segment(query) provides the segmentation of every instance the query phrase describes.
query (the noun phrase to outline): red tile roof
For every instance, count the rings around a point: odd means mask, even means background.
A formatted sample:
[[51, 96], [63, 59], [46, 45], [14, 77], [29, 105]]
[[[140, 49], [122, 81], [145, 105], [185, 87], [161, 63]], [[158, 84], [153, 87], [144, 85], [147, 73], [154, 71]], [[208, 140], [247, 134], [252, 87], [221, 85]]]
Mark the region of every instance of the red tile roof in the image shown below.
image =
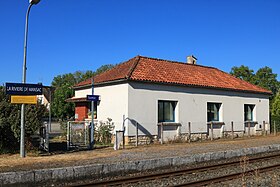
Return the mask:
[[[271, 94], [271, 92], [267, 90], [242, 80], [235, 77], [216, 68], [190, 64], [179, 62], [159, 59], [140, 56], [137, 56], [125, 62], [118, 65], [112, 69], [98, 75], [94, 77], [94, 83], [97, 84], [108, 83], [113, 81], [122, 80], [129, 80], [149, 82], [160, 83], [198, 87], [232, 90], [238, 91], [260, 93]], [[73, 87], [76, 88], [87, 86], [91, 84], [91, 79], [78, 83]]]

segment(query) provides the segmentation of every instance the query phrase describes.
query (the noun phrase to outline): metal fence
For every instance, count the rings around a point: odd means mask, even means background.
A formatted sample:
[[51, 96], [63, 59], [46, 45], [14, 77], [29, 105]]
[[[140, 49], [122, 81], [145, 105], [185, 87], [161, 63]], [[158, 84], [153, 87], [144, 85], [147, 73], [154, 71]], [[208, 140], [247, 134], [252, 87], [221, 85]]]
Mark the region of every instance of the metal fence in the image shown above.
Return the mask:
[[85, 147], [89, 147], [90, 143], [90, 123], [85, 121], [69, 121], [67, 124], [67, 149], [74, 148]]
[[[246, 137], [273, 134], [274, 130], [273, 124], [274, 122], [270, 123], [266, 121], [235, 121], [213, 122], [194, 121], [175, 123], [158, 123], [158, 130], [157, 134], [153, 134], [149, 133], [150, 128], [156, 124], [147, 122], [140, 124], [136, 121], [130, 120], [131, 124], [126, 128], [130, 135], [127, 140], [126, 140], [128, 144], [137, 146], [138, 144], [142, 144], [146, 142], [148, 137], [152, 140], [149, 142], [154, 142], [159, 141], [160, 143], [167, 142], [189, 142], [201, 140], [211, 140], [223, 138], [228, 138], [232, 139]], [[280, 132], [280, 123], [275, 122], [275, 127], [276, 131]]]

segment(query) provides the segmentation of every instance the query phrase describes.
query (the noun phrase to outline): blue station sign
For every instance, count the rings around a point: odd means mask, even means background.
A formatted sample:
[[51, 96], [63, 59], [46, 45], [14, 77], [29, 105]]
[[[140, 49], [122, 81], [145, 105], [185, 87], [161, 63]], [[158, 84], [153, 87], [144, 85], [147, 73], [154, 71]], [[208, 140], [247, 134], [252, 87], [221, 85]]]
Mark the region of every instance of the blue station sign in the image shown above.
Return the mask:
[[90, 101], [99, 101], [99, 95], [87, 95], [87, 100]]
[[43, 85], [41, 84], [32, 84], [14, 83], [6, 83], [6, 94], [13, 95], [42, 95], [43, 91]]

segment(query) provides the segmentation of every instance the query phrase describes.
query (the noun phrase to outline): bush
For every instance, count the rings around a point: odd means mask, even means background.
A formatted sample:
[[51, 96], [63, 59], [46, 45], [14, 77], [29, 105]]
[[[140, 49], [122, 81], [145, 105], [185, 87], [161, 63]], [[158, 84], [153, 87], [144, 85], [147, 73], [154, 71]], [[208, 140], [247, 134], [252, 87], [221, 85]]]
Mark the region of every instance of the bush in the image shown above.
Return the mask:
[[94, 138], [96, 143], [103, 144], [110, 144], [111, 142], [112, 136], [112, 132], [114, 128], [114, 123], [113, 123], [111, 118], [107, 118], [107, 121], [105, 122], [100, 122], [99, 126], [96, 126], [95, 129], [95, 138]]

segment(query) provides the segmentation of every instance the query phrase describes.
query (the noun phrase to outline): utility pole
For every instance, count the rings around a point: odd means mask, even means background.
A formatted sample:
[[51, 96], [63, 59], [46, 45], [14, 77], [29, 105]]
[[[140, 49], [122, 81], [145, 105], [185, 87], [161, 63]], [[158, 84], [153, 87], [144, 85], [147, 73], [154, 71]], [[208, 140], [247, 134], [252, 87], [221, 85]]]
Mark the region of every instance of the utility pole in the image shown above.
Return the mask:
[[[91, 114], [92, 118], [91, 121], [91, 125], [90, 140], [90, 149], [93, 149], [94, 147], [94, 102], [92, 99], [91, 104]], [[92, 95], [94, 95], [94, 80], [92, 77], [91, 81], [92, 85]]]
[[[23, 68], [22, 83], [26, 84], [26, 63], [27, 49], [27, 45], [28, 27], [28, 20], [31, 7], [35, 4], [37, 4], [41, 1], [39, 0], [29, 0], [29, 6], [27, 10], [26, 17], [25, 27], [24, 44], [24, 51]], [[25, 118], [25, 104], [22, 104], [21, 107], [21, 128], [20, 145], [20, 157], [24, 158], [26, 156], [25, 151], [25, 126], [24, 122]]]

